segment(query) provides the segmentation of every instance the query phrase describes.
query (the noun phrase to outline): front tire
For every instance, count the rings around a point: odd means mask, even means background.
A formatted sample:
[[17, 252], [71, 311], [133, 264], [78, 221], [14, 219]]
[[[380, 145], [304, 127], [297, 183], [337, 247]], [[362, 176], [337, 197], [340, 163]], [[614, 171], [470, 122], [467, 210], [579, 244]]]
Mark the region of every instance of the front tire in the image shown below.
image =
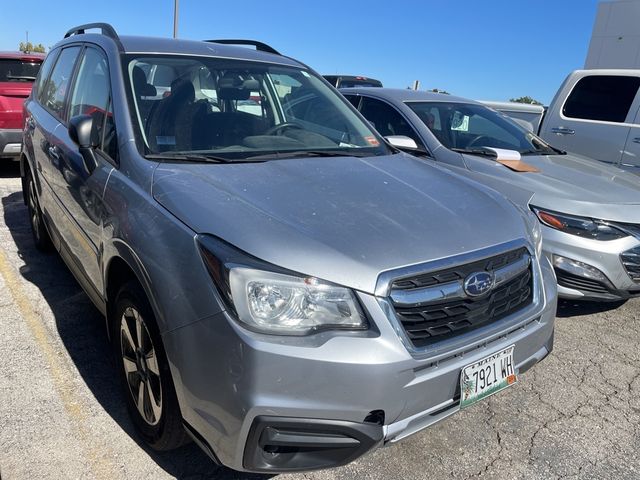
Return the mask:
[[34, 179], [30, 169], [26, 176], [26, 189], [25, 193], [27, 202], [27, 206], [32, 234], [35, 245], [37, 249], [44, 252], [48, 252], [52, 250], [53, 245], [45, 224], [43, 215], [39, 203]]
[[175, 449], [188, 441], [188, 436], [184, 429], [175, 391], [168, 364], [154, 316], [146, 296], [140, 286], [135, 282], [128, 282], [121, 288], [116, 297], [111, 322], [112, 339], [116, 362], [116, 366], [123, 388], [129, 414], [140, 436], [155, 450], [163, 451]]

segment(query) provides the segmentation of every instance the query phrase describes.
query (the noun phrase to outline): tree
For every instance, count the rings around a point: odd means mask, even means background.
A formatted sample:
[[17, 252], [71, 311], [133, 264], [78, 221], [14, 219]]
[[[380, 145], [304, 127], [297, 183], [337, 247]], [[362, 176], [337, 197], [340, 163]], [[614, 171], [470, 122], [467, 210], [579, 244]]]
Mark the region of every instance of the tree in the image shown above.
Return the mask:
[[535, 99], [529, 96], [522, 96], [524, 97], [513, 98], [509, 100], [510, 102], [537, 105], [542, 105], [542, 103]]
[[430, 90], [427, 90], [431, 92], [437, 93], [449, 95], [451, 94], [448, 91], [436, 88], [434, 88]]
[[45, 53], [46, 49], [45, 48], [41, 43], [34, 46], [31, 42], [20, 42], [19, 46], [19, 50], [24, 53], [30, 53], [34, 52], [39, 53]]

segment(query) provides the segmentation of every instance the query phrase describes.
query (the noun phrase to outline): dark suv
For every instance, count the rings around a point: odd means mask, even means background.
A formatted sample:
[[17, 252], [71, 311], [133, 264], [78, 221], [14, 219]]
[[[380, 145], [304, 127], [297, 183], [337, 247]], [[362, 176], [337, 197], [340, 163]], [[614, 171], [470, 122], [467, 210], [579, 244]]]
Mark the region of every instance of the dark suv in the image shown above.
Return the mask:
[[343, 465], [374, 448], [400, 440], [515, 383], [519, 375], [547, 356], [552, 348], [556, 299], [555, 280], [549, 263], [541, 254], [540, 226], [532, 213], [519, 209], [497, 193], [399, 151], [378, 134], [339, 93], [310, 68], [255, 41], [256, 50], [216, 43], [120, 36], [107, 24], [72, 28], [47, 56], [28, 102], [22, 165], [23, 188], [36, 244], [44, 249], [53, 244], [106, 320], [127, 405], [140, 435], [157, 450], [178, 447], [188, 434], [216, 461], [239, 470], [278, 472]]

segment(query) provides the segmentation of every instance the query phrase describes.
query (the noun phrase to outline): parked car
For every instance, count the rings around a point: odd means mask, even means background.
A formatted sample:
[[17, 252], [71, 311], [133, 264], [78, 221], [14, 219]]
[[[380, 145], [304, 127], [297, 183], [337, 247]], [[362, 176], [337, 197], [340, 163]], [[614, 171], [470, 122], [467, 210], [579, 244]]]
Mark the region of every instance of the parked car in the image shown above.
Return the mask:
[[324, 75], [325, 79], [336, 88], [346, 88], [358, 86], [369, 87], [383, 87], [382, 83], [378, 80], [361, 76], [337, 75]]
[[0, 52], [0, 158], [19, 158], [21, 148], [23, 121], [23, 103], [30, 93], [32, 86], [44, 57], [44, 54], [32, 53], [28, 54], [20, 52]]
[[539, 127], [546, 109], [545, 107], [541, 105], [512, 102], [480, 101], [483, 105], [505, 114], [525, 129], [536, 134], [539, 132]]
[[561, 297], [587, 300], [616, 301], [640, 295], [640, 183], [637, 177], [617, 168], [581, 156], [560, 151], [499, 113], [477, 102], [457, 97], [418, 91], [371, 88], [356, 88], [342, 91], [345, 96], [376, 128], [383, 135], [400, 135], [409, 137], [415, 142], [413, 152], [433, 162], [448, 166], [498, 190], [520, 204], [528, 203], [543, 225], [543, 250], [555, 268]]
[[[533, 131], [550, 144], [561, 149], [593, 158], [602, 162], [614, 165], [640, 176], [640, 70], [621, 69], [599, 70], [574, 70], [564, 81], [548, 108], [538, 111], [536, 119], [530, 112], [528, 122], [539, 127]], [[507, 107], [495, 103], [492, 107], [514, 118], [520, 118], [525, 104]]]
[[[73, 27], [48, 55], [26, 107], [28, 115], [22, 164], [23, 189], [36, 245], [45, 249], [51, 242], [105, 318], [129, 412], [140, 435], [156, 450], [176, 448], [189, 434], [215, 461], [238, 470], [272, 472], [316, 469], [344, 464], [377, 447], [392, 444], [509, 385], [551, 351], [557, 295], [552, 268], [541, 252], [540, 226], [532, 213], [515, 206], [498, 193], [394, 149], [316, 72], [290, 58], [258, 49], [182, 40], [120, 36], [107, 23]], [[168, 94], [159, 99], [142, 66], [171, 66], [175, 74]], [[236, 108], [258, 91], [262, 102], [260, 114]], [[202, 74], [211, 79], [205, 86], [217, 95], [203, 95], [199, 81]]]

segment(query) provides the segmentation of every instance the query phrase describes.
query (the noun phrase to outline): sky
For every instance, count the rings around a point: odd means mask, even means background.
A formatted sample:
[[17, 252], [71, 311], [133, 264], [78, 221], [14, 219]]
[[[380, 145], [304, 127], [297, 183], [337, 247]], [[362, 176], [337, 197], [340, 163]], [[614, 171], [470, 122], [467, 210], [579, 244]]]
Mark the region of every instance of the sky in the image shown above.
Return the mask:
[[[222, 38], [250, 38], [268, 43], [281, 52], [302, 61], [322, 74], [354, 74], [380, 79], [386, 87], [404, 88], [419, 80], [421, 89], [439, 88], [460, 96], [481, 100], [503, 100], [528, 95], [548, 105], [563, 80], [570, 71], [583, 67], [596, 14], [598, 0], [445, 0], [352, 2], [331, 0], [229, 1], [179, 0], [179, 18], [178, 37], [189, 39]], [[0, 0], [0, 50], [16, 50], [28, 31], [30, 41], [52, 47], [71, 26], [96, 21], [111, 23], [120, 34], [170, 37], [173, 33], [173, 0], [115, 0], [82, 2], [30, 0], [26, 8], [24, 1]]]

